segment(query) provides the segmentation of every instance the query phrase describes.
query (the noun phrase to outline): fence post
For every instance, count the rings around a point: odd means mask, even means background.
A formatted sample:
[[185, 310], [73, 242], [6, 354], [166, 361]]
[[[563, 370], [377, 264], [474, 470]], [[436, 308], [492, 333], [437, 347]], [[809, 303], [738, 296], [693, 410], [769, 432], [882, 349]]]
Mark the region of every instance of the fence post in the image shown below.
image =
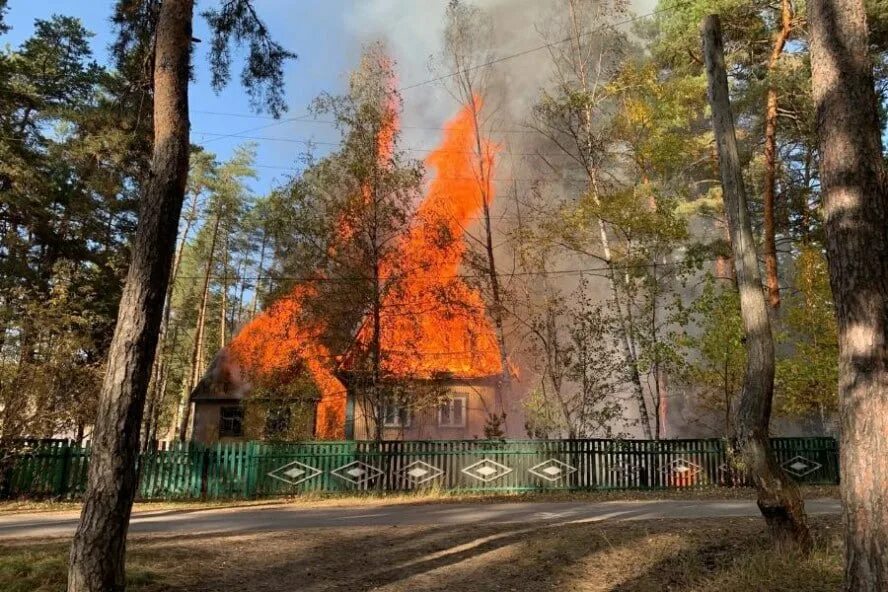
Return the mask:
[[68, 484], [70, 477], [70, 470], [73, 451], [73, 447], [70, 442], [66, 442], [62, 451], [62, 460], [60, 470], [59, 481], [56, 490], [59, 497], [65, 496], [68, 492]]
[[201, 468], [200, 483], [200, 497], [203, 501], [207, 498], [208, 488], [208, 478], [211, 459], [211, 453], [210, 446], [202, 446], [201, 454], [202, 460], [200, 470]]
[[261, 454], [260, 443], [252, 441], [249, 444], [247, 454], [247, 484], [245, 496], [250, 499], [255, 497], [258, 483], [259, 471], [259, 458]]
[[[616, 489], [639, 488], [647, 489], [679, 487], [688, 485], [678, 473], [667, 471], [669, 464], [683, 458], [700, 465], [700, 480], [714, 485], [735, 486], [743, 485], [746, 476], [734, 472], [728, 463], [727, 440], [695, 440], [643, 442], [608, 440], [530, 442], [516, 441], [502, 443], [463, 441], [390, 442], [378, 448], [374, 442], [361, 441], [275, 445], [254, 441], [236, 445], [174, 444], [140, 458], [143, 498], [187, 496], [206, 500], [230, 497], [256, 498], [286, 491], [318, 491], [367, 490], [376, 484], [371, 479], [355, 487], [332, 475], [332, 470], [360, 459], [385, 472], [377, 481], [381, 489], [390, 490], [414, 487], [402, 471], [411, 461], [422, 460], [443, 470], [441, 486], [445, 489], [485, 488], [502, 490], [540, 488], [540, 483], [526, 471], [530, 464], [557, 456], [578, 470], [573, 476], [550, 486]], [[90, 448], [61, 442], [12, 456], [8, 449], [0, 459], [0, 499], [15, 495], [76, 497], [83, 493]], [[802, 480], [812, 483], [838, 483], [840, 476], [837, 442], [830, 438], [802, 438], [773, 440], [773, 450], [784, 461], [799, 454], [819, 466]], [[489, 483], [468, 482], [460, 470], [484, 456], [501, 461], [513, 468], [508, 479]], [[318, 471], [296, 488], [286, 487], [278, 480], [264, 478], [265, 472], [296, 460]]]

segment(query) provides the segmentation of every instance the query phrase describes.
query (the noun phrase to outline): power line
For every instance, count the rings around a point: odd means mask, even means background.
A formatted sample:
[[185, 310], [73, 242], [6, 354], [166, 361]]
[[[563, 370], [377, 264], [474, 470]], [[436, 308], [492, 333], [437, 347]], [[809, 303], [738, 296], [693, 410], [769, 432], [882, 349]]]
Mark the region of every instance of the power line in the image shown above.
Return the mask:
[[[303, 144], [308, 146], [313, 145], [318, 145], [336, 147], [342, 146], [344, 142], [336, 142], [308, 139], [256, 136], [237, 134], [223, 134], [216, 132], [193, 131], [192, 134], [201, 135], [221, 136], [207, 141], [212, 141], [223, 138], [233, 138]], [[476, 155], [476, 151], [445, 150], [437, 148], [419, 147], [402, 147], [403, 151], [450, 154], [467, 154]], [[510, 156], [554, 157], [563, 156], [564, 152], [552, 153], [525, 153], [509, 152], [502, 154]]]
[[[572, 41], [573, 37], [566, 38], [513, 53], [459, 70], [404, 86], [398, 88], [398, 92], [410, 90], [445, 80], [456, 76], [500, 63]], [[660, 8], [645, 14], [633, 16], [623, 20], [603, 25], [587, 31], [578, 37], [586, 37], [607, 29], [611, 29], [646, 18], [658, 15], [687, 6], [691, 5], [692, 0], [685, 0], [666, 7]], [[257, 130], [284, 124], [290, 121], [313, 121], [306, 118], [306, 115], [299, 118], [284, 120], [263, 126], [221, 136], [207, 141], [208, 142], [226, 138], [235, 137]], [[238, 114], [222, 112], [202, 111], [195, 110], [194, 112], [203, 112], [208, 114], [241, 117], [267, 118], [267, 116], [252, 114]], [[500, 130], [496, 133], [535, 133], [529, 130]], [[443, 129], [441, 128], [426, 128], [418, 127], [414, 129]], [[329, 121], [315, 120], [319, 122], [334, 123]], [[247, 138], [250, 139], [265, 140], [265, 138]], [[537, 153], [532, 156], [542, 156]]]
[[[572, 41], [574, 37], [567, 37], [562, 39], [510, 54], [459, 70], [401, 87], [397, 91], [401, 92], [442, 81], [456, 76], [500, 63]], [[645, 14], [633, 16], [623, 20], [599, 26], [583, 33], [578, 37], [587, 37], [607, 29], [611, 29], [643, 19], [665, 13], [691, 4], [693, 0], [686, 0], [667, 7], [660, 8]], [[239, 137], [244, 134], [286, 123], [292, 120], [285, 120], [263, 126], [220, 136], [206, 142], [233, 137]], [[513, 156], [544, 156], [540, 154], [513, 154]], [[264, 138], [251, 138], [243, 136], [247, 139], [254, 139], [268, 141], [278, 139]], [[406, 148], [411, 151], [431, 151], [431, 149], [420, 149]], [[310, 121], [305, 115], [294, 120]], [[527, 130], [520, 130], [521, 133], [533, 133]], [[322, 142], [314, 142], [318, 144], [329, 144]]]
[[[559, 179], [551, 177], [492, 177], [488, 180], [501, 182], [524, 181], [528, 182], [541, 181], [560, 181], [581, 182], [586, 183], [586, 181], [579, 180]], [[481, 179], [471, 176], [450, 176], [430, 175], [428, 180], [442, 179], [440, 180], [462, 181], [462, 180], [479, 182]], [[296, 172], [300, 172], [301, 169], [291, 166], [261, 164], [252, 164], [253, 168], [275, 169], [276, 170]]]
[[[562, 39], [542, 44], [534, 47], [519, 51], [459, 70], [400, 87], [396, 91], [401, 92], [417, 88], [480, 69], [498, 64], [506, 61], [570, 42], [575, 38], [567, 37]], [[646, 18], [666, 13], [692, 4], [692, 0], [684, 0], [671, 5], [654, 10], [650, 12], [599, 26], [577, 36], [580, 37], [587, 37], [608, 29], [613, 29]], [[213, 114], [243, 117], [267, 117], [267, 116], [244, 114], [233, 114], [222, 112], [206, 112]]]
[[307, 120], [305, 119], [311, 115], [308, 112], [298, 117], [292, 118], [288, 118], [277, 120], [271, 123], [246, 129], [228, 134], [219, 135], [218, 137], [203, 141], [204, 144], [227, 138], [244, 137], [240, 134], [245, 134], [282, 125], [290, 122]]
[[[210, 110], [198, 110], [197, 109], [189, 111], [192, 113], [197, 113], [220, 116], [273, 120], [273, 117], [247, 113], [214, 111]], [[489, 131], [493, 133], [534, 134], [539, 133], [534, 130], [525, 129], [490, 128]], [[336, 126], [337, 122], [333, 120], [300, 118], [298, 119], [291, 119], [288, 121], [297, 121], [301, 123], [305, 123]], [[429, 131], [446, 131], [446, 127], [399, 125], [399, 129], [405, 129]]]
[[[674, 267], [686, 265], [686, 262], [668, 262], [662, 263], [627, 264], [623, 265], [616, 264], [605, 266], [563, 270], [496, 273], [496, 277], [532, 277], [554, 275], [579, 275], [613, 270], [644, 269]], [[203, 279], [207, 277], [211, 279], [222, 280], [259, 281], [268, 280], [283, 280], [326, 283], [344, 283], [369, 281], [375, 279], [370, 276], [345, 276], [337, 278], [331, 278], [316, 276], [283, 276], [275, 275], [255, 276], [202, 276], [178, 276], [178, 279]], [[490, 273], [470, 274], [432, 275], [419, 273], [423, 278], [446, 279], [485, 279], [490, 277]], [[718, 258], [705, 258], [699, 260], [709, 262], [714, 261]]]

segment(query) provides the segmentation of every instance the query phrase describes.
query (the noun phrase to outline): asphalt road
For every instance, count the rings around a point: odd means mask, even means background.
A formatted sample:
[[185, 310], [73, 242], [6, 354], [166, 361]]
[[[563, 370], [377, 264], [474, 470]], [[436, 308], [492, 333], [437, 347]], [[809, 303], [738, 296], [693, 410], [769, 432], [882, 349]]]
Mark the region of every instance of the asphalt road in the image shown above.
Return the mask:
[[[215, 533], [226, 534], [281, 531], [318, 527], [437, 525], [462, 525], [482, 523], [524, 523], [618, 521], [668, 518], [673, 519], [759, 516], [758, 509], [752, 500], [702, 501], [661, 500], [657, 501], [591, 503], [581, 502], [470, 504], [415, 504], [341, 507], [331, 508], [304, 508], [282, 505], [205, 510], [170, 510], [138, 512], [131, 518], [130, 533], [137, 534]], [[0, 539], [40, 537], [65, 537], [73, 534], [78, 518], [76, 512], [0, 515]], [[806, 505], [809, 514], [840, 513], [840, 501], [833, 499], [807, 500]]]

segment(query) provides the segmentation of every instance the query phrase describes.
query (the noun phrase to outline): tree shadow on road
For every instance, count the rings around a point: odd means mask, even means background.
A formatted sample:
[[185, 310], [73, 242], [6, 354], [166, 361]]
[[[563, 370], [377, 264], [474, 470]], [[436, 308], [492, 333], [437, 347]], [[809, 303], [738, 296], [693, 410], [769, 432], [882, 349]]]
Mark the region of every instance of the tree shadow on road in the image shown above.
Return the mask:
[[[130, 592], [210, 592], [236, 590], [256, 592], [417, 592], [553, 592], [558, 591], [645, 592], [833, 592], [839, 589], [841, 574], [838, 517], [823, 517], [812, 520], [819, 546], [810, 559], [777, 552], [770, 548], [763, 522], [757, 518], [627, 520], [620, 522], [568, 522], [389, 527], [312, 528], [268, 533], [218, 533], [132, 536], [129, 546]], [[35, 543], [23, 542], [0, 545], [0, 579], [2, 583], [4, 564], [11, 572], [7, 575], [24, 590], [63, 590], [68, 542]]]
[[837, 531], [837, 517], [815, 519], [819, 548], [810, 559], [779, 553], [770, 548], [762, 520], [745, 518], [677, 520], [636, 520], [624, 522], [570, 522], [566, 523], [300, 529], [283, 533], [192, 537], [153, 537], [133, 540], [131, 559], [144, 563], [146, 555], [179, 558], [179, 570], [161, 569], [159, 580], [138, 590], [183, 590], [209, 592], [225, 590], [331, 592], [335, 591], [524, 592], [570, 591], [635, 592], [691, 591], [698, 592], [824, 592], [837, 590], [841, 577], [841, 558], [832, 533]]

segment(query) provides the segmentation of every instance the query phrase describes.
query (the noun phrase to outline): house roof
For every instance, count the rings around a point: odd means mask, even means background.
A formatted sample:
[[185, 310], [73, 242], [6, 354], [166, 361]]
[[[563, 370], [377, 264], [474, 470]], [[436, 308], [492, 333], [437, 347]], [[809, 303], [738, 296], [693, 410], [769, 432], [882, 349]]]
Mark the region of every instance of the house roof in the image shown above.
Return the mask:
[[232, 363], [227, 350], [223, 349], [217, 354], [208, 370], [190, 395], [190, 401], [194, 402], [205, 401], [241, 401], [250, 389], [250, 384], [243, 380], [238, 365]]

